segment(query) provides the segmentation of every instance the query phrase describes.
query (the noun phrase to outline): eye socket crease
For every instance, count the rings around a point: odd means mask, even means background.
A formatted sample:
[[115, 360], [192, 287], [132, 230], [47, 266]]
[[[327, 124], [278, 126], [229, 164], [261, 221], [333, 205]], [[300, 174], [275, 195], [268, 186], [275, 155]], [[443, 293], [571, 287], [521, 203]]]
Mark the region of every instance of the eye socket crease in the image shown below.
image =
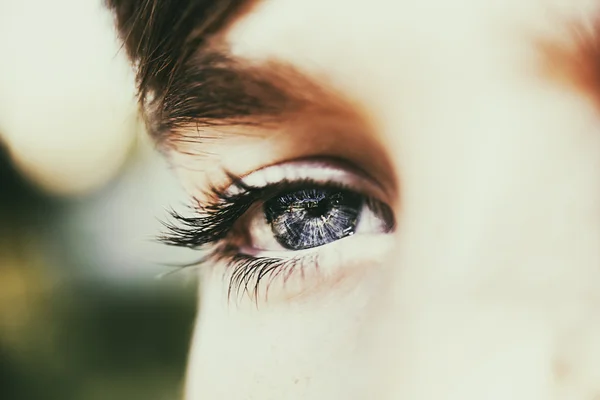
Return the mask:
[[394, 199], [397, 189], [384, 142], [380, 138], [367, 109], [359, 101], [328, 85], [325, 77], [301, 72], [291, 65], [275, 61], [257, 63], [231, 57], [222, 52], [200, 52], [184, 77], [175, 80], [161, 105], [162, 109], [146, 115], [153, 123], [153, 135], [159, 147], [179, 174], [190, 193], [195, 193], [207, 183], [208, 175], [212, 175], [209, 183], [219, 185], [213, 179], [225, 169], [241, 176], [264, 166], [296, 160], [319, 158], [343, 161], [356, 166], [379, 180], [381, 185], [389, 188], [389, 197]]

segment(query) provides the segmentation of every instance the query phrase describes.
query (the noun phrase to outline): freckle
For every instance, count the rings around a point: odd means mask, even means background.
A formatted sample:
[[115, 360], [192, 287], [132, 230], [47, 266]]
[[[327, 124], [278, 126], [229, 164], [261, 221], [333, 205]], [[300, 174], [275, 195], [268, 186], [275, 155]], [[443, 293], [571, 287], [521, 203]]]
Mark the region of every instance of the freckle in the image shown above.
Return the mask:
[[[567, 378], [570, 373], [570, 369], [566, 362], [564, 360], [560, 359], [556, 360], [553, 364], [553, 368], [552, 368], [555, 380], [559, 382], [562, 381], [566, 380]], [[600, 399], [593, 399], [596, 400], [600, 400]]]

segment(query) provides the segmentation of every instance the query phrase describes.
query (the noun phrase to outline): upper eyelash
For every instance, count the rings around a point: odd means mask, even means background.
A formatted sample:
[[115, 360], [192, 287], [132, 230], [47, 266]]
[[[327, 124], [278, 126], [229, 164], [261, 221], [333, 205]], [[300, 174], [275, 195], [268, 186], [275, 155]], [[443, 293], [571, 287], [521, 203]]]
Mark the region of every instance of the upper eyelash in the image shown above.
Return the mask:
[[211, 188], [212, 197], [217, 200], [203, 205], [194, 197], [196, 205], [191, 207], [196, 213], [192, 216], [184, 216], [172, 209], [169, 213], [173, 222], [163, 222], [167, 230], [158, 240], [169, 245], [192, 248], [199, 248], [218, 241], [226, 237], [233, 225], [250, 207], [262, 194], [260, 189], [251, 188], [246, 185], [238, 178], [233, 178], [232, 185], [241, 190], [233, 196], [215, 188]]

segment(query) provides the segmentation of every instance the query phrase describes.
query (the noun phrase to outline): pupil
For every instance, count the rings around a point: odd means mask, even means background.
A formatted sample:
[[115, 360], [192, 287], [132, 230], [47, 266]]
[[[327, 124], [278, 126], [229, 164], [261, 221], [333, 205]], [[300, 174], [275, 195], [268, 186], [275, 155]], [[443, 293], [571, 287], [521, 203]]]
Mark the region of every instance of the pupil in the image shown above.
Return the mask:
[[359, 219], [364, 200], [363, 196], [353, 192], [345, 190], [321, 188], [309, 188], [283, 193], [265, 202], [264, 208], [265, 216], [277, 241], [284, 247], [291, 250], [298, 250], [321, 246], [353, 234]]
[[330, 203], [328, 199], [325, 199], [320, 201], [309, 203], [307, 203], [306, 210], [305, 208], [307, 217], [311, 218], [315, 218], [323, 216], [328, 212], [330, 207]]

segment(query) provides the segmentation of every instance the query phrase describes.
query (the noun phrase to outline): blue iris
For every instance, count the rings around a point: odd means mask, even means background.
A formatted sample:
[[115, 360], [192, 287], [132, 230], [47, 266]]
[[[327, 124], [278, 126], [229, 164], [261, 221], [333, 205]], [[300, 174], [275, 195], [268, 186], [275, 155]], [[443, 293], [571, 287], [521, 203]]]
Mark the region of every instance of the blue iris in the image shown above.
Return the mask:
[[364, 196], [347, 190], [322, 188], [308, 188], [289, 192], [278, 195], [265, 202], [264, 207], [265, 216], [277, 241], [285, 248], [291, 250], [300, 250], [324, 245], [354, 234], [365, 201]]

